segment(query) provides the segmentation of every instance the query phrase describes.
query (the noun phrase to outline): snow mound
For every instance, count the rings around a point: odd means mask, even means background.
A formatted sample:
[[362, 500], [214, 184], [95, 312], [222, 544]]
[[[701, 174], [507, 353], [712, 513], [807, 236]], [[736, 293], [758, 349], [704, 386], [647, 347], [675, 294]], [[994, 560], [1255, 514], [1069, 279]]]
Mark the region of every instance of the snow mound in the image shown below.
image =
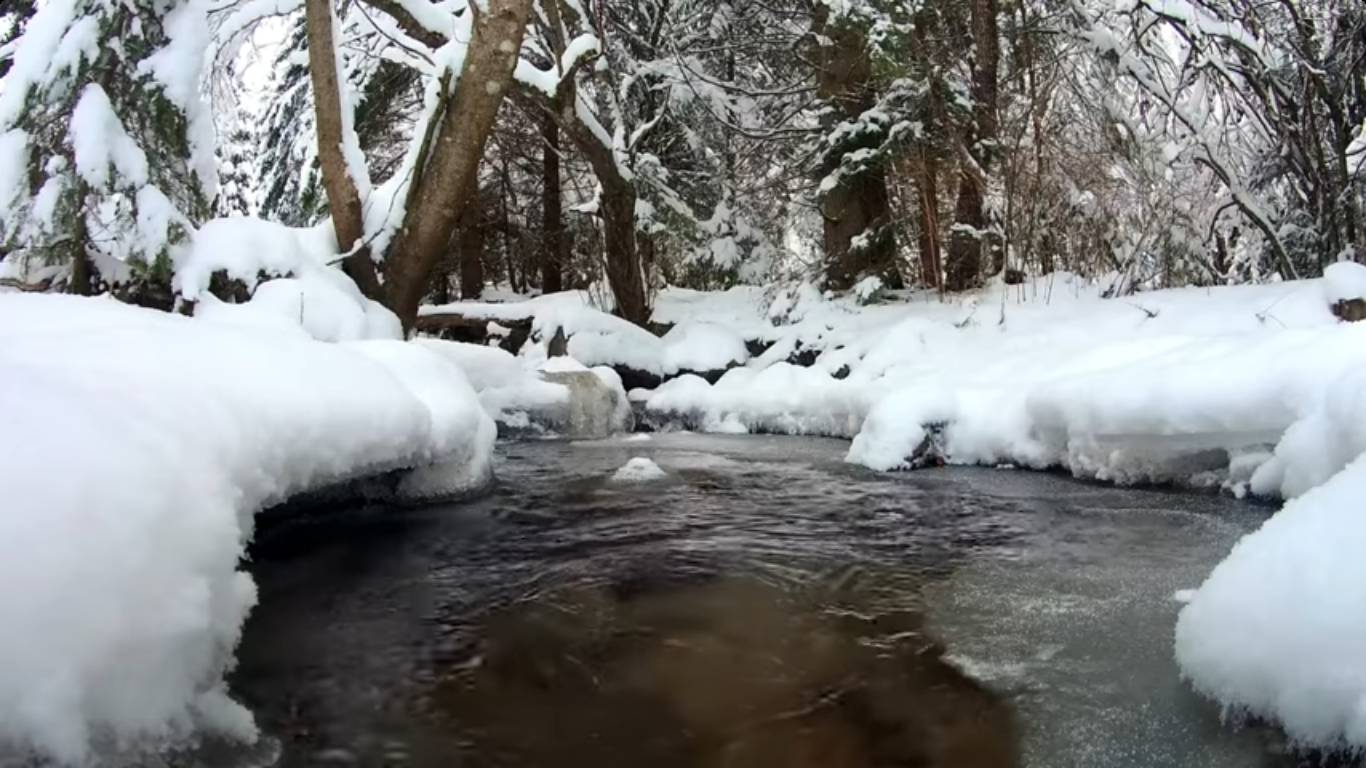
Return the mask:
[[707, 372], [721, 370], [744, 363], [749, 359], [750, 355], [743, 339], [733, 331], [719, 324], [709, 322], [691, 321], [678, 324], [662, 337], [663, 351], [662, 368], [666, 374], [675, 374], [681, 371]]
[[659, 377], [673, 376], [684, 371], [705, 372], [723, 369], [749, 360], [749, 353], [742, 336], [730, 325], [692, 320], [679, 323], [661, 338], [638, 326], [593, 307], [584, 292], [564, 292], [508, 303], [462, 302], [421, 308], [421, 315], [455, 313], [470, 318], [499, 322], [532, 319], [532, 336], [540, 342], [526, 345], [521, 354], [531, 360], [546, 360], [548, 342], [560, 331], [567, 339], [567, 355], [586, 367], [619, 366]]
[[644, 457], [634, 457], [614, 473], [612, 479], [618, 482], [638, 482], [654, 480], [665, 477], [667, 473], [658, 466], [654, 461]]
[[[215, 322], [277, 329], [282, 332], [296, 332], [300, 328], [313, 338], [324, 341], [345, 341], [380, 338], [403, 339], [402, 326], [390, 310], [367, 298], [338, 267], [328, 262], [338, 260], [334, 241], [326, 226], [297, 230], [280, 224], [248, 217], [213, 219], [195, 232], [192, 247], [182, 250], [177, 256], [173, 286], [185, 300], [195, 302], [195, 317]], [[241, 283], [252, 293], [248, 301], [241, 304], [225, 304], [208, 292], [212, 276], [220, 272]]]
[[1257, 531], [1243, 538], [1182, 609], [1176, 628], [1176, 657], [1184, 674], [1198, 691], [1220, 702], [1228, 711], [1278, 720], [1292, 739], [1308, 746], [1366, 748], [1366, 558], [1366, 523], [1361, 507], [1366, 492], [1366, 374], [1339, 377], [1319, 406], [1295, 426], [1276, 450], [1274, 473], [1286, 491], [1304, 491]]
[[418, 346], [390, 340], [328, 345], [294, 334], [219, 324], [132, 307], [109, 300], [8, 293], [0, 297], [0, 403], [7, 420], [0, 432], [0, 483], [5, 489], [0, 537], [0, 622], [0, 762], [29, 751], [62, 763], [81, 764], [96, 750], [159, 746], [201, 729], [250, 740], [256, 733], [250, 714], [231, 700], [223, 683], [243, 621], [257, 598], [251, 576], [237, 569], [255, 512], [292, 494], [387, 470], [429, 467], [408, 477], [404, 490], [418, 496], [459, 493], [488, 480], [494, 429], [459, 370]]
[[723, 433], [776, 433], [850, 437], [857, 433], [868, 407], [866, 389], [832, 378], [825, 371], [779, 362], [762, 369], [734, 368], [728, 371], [712, 386], [699, 376], [686, 374], [667, 381], [651, 393], [641, 393], [646, 413], [669, 419], [678, 419], [691, 428]]
[[1332, 304], [1342, 300], [1366, 299], [1366, 266], [1352, 262], [1339, 262], [1325, 267], [1323, 276], [1324, 295], [1328, 303]]
[[[441, 356], [465, 372], [486, 411], [497, 421], [503, 423], [529, 423], [529, 414], [567, 405], [570, 397], [569, 388], [561, 384], [544, 380], [534, 365], [499, 348], [459, 342], [422, 338], [412, 342]], [[581, 365], [575, 364], [577, 370], [585, 370]]]

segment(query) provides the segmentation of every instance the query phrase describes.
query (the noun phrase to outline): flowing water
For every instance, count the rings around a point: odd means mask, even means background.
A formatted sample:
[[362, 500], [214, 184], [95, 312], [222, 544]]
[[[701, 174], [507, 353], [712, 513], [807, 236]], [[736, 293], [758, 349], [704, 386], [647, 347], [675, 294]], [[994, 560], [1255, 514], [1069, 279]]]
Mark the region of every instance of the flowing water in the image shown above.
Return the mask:
[[[1171, 656], [1177, 590], [1196, 586], [1242, 534], [1258, 526], [1269, 510], [1211, 496], [1103, 487], [1043, 473], [951, 468], [885, 476], [841, 463], [847, 443], [814, 439], [667, 434], [587, 443], [530, 442], [501, 445], [497, 490], [477, 502], [415, 510], [369, 508], [265, 521], [252, 554], [262, 601], [248, 622], [231, 686], [281, 748], [281, 765], [506, 766], [819, 766], [1258, 767], [1295, 765], [1270, 729], [1225, 727], [1216, 708], [1183, 686]], [[612, 472], [634, 456], [649, 456], [669, 474], [663, 479], [629, 484], [612, 480]]]

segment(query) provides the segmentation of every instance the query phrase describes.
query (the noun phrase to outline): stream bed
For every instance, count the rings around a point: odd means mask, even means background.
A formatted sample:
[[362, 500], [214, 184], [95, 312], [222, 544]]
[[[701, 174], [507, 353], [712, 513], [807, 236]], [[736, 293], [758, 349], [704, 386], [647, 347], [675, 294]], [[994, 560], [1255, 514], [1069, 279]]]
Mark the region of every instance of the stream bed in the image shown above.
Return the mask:
[[[279, 766], [802, 766], [1263, 767], [1296, 766], [1274, 729], [1224, 725], [1217, 709], [1181, 683], [1171, 652], [1178, 590], [1195, 587], [1241, 536], [1264, 521], [1270, 509], [1210, 495], [1112, 488], [1049, 474], [964, 467], [881, 475], [841, 462], [848, 443], [819, 439], [673, 433], [586, 442], [543, 441], [499, 444], [497, 489], [478, 501], [421, 509], [360, 508], [264, 520], [251, 556], [261, 600], [248, 621], [230, 687], [279, 747]], [[614, 471], [636, 456], [652, 458], [667, 476], [640, 482], [613, 481]]]

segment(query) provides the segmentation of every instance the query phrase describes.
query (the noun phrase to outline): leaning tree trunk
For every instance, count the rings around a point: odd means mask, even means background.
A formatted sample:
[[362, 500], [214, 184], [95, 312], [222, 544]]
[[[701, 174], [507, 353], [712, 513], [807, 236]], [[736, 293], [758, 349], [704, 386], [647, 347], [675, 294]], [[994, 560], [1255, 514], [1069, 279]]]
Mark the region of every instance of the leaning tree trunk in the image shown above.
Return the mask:
[[363, 209], [356, 182], [349, 169], [342, 147], [346, 140], [347, 122], [341, 97], [338, 62], [335, 55], [335, 22], [332, 0], [305, 0], [305, 15], [318, 141], [318, 157], [338, 247], [349, 254], [343, 261], [343, 269], [367, 297], [379, 298], [380, 290], [377, 274], [369, 250], [364, 244]]
[[947, 260], [946, 287], [950, 290], [963, 290], [979, 284], [984, 251], [989, 251], [992, 257], [992, 269], [997, 272], [1004, 268], [1004, 253], [994, 247], [990, 236], [984, 198], [994, 156], [997, 133], [997, 106], [999, 41], [996, 0], [972, 0], [972, 18], [974, 49], [972, 76], [972, 94], [974, 102], [974, 121], [965, 138], [966, 156], [959, 162], [962, 167], [955, 211], [955, 224], [951, 234]]
[[455, 92], [445, 99], [421, 153], [408, 195], [407, 214], [385, 262], [386, 297], [389, 307], [398, 315], [406, 332], [412, 329], [431, 272], [447, 246], [462, 212], [474, 196], [479, 163], [496, 114], [509, 89], [533, 0], [488, 0], [486, 9], [477, 14]]
[[559, 141], [559, 128], [549, 115], [543, 117], [541, 129], [542, 141], [542, 239], [540, 257], [541, 287], [543, 293], [551, 293], [563, 290], [564, 225], [561, 197]]

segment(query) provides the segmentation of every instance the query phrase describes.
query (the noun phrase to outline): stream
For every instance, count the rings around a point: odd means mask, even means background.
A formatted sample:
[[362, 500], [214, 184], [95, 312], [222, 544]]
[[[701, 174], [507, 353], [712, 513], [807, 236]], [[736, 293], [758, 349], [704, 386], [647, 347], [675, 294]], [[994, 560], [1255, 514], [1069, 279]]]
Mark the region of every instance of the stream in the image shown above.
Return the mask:
[[[817, 766], [1260, 767], [1297, 765], [1273, 729], [1223, 725], [1218, 709], [1181, 683], [1171, 652], [1178, 590], [1195, 587], [1241, 536], [1261, 524], [1270, 509], [1210, 495], [1114, 488], [1041, 473], [961, 467], [884, 475], [842, 463], [847, 443], [824, 439], [670, 433], [587, 442], [544, 441], [500, 443], [496, 490], [478, 501], [420, 509], [356, 508], [264, 519], [251, 555], [261, 600], [247, 623], [230, 687], [279, 747], [279, 766]], [[668, 476], [635, 483], [612, 480], [612, 472], [636, 455], [652, 458]]]

